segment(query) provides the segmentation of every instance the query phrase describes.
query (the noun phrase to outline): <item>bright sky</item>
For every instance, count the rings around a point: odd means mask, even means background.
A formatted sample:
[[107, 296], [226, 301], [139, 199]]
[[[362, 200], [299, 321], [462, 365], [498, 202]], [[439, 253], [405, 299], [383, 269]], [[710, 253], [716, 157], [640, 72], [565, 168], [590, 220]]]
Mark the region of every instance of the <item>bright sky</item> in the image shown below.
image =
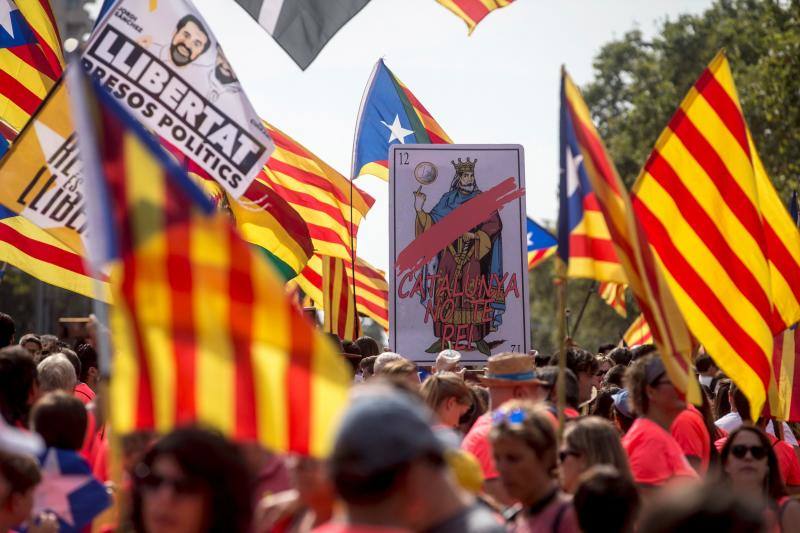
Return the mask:
[[[519, 143], [526, 149], [527, 213], [537, 220], [554, 220], [557, 212], [559, 69], [563, 63], [580, 86], [592, 79], [592, 60], [603, 44], [637, 27], [652, 36], [659, 21], [685, 13], [700, 13], [710, 5], [712, 0], [521, 0], [488, 16], [469, 38], [463, 22], [433, 0], [373, 0], [339, 32], [305, 72], [301, 71], [274, 41], [231, 0], [193, 0], [225, 49], [257, 112], [348, 177], [356, 117], [364, 87], [376, 60], [383, 55], [389, 68], [410, 88], [456, 143]], [[358, 255], [385, 271], [388, 266], [388, 194], [385, 182], [368, 176], [355, 182], [378, 200], [359, 231]]]

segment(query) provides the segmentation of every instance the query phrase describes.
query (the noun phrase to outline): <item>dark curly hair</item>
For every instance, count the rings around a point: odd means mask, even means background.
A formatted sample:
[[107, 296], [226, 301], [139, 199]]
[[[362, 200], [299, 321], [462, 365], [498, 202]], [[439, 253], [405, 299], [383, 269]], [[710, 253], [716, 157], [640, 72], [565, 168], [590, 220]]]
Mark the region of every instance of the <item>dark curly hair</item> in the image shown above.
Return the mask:
[[143, 520], [143, 479], [150, 471], [157, 458], [167, 456], [173, 458], [186, 476], [204, 485], [209, 495], [208, 515], [206, 519], [206, 531], [210, 533], [237, 532], [249, 532], [253, 507], [251, 492], [253, 481], [239, 449], [219, 433], [198, 427], [185, 427], [173, 431], [157, 442], [145, 455], [142, 461], [135, 469], [132, 502], [131, 522], [136, 531], [145, 531]]

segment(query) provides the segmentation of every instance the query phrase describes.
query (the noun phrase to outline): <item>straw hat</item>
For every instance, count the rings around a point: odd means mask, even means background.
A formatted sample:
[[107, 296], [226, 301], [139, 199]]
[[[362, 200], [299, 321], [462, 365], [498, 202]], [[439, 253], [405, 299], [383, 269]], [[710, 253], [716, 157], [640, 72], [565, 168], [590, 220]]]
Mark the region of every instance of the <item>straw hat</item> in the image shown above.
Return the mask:
[[533, 358], [527, 354], [506, 352], [488, 358], [484, 375], [478, 377], [481, 383], [488, 386], [511, 386], [527, 384], [530, 385], [548, 385], [544, 381], [537, 379], [534, 364]]

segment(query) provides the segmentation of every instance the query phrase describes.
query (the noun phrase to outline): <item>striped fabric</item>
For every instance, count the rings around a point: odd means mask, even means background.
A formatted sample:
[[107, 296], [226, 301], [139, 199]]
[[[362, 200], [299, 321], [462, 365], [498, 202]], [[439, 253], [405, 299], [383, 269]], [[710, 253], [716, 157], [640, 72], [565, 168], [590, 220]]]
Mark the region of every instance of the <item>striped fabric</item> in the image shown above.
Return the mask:
[[[359, 313], [372, 319], [388, 331], [388, 293], [389, 289], [385, 273], [374, 267], [358, 257], [356, 263], [355, 288], [357, 309]], [[323, 274], [322, 257], [315, 255], [302, 272], [293, 282], [297, 283], [303, 291], [307, 295], [319, 306], [323, 306]], [[344, 263], [349, 273], [352, 268], [352, 262], [345, 260]]]
[[537, 266], [556, 253], [556, 245], [548, 248], [536, 250], [528, 252], [528, 269], [531, 270]]
[[[354, 143], [351, 174], [354, 178], [364, 175], [372, 175], [388, 181], [388, 165], [387, 156], [390, 146], [394, 144], [451, 144], [451, 140], [423, 105], [409, 89], [386, 65], [381, 58], [376, 63], [368, 81], [360, 107]], [[395, 123], [399, 126], [399, 131], [392, 129]]]
[[[16, 133], [21, 130], [39, 106], [62, 72], [64, 63], [61, 42], [48, 0], [4, 0], [8, 5], [10, 22], [16, 33], [7, 43], [0, 37], [0, 126], [0, 133], [12, 141]], [[16, 15], [21, 15], [20, 25], [14, 24]], [[0, 29], [0, 36], [4, 30]]]
[[110, 302], [110, 290], [105, 278], [95, 281], [86, 270], [82, 256], [76, 253], [42, 229], [23, 217], [15, 215], [0, 206], [0, 261], [6, 262], [44, 282], [88, 297]]
[[265, 121], [265, 126], [275, 142], [276, 148], [262, 172], [257, 176], [255, 181], [272, 189], [290, 205], [305, 220], [316, 254], [347, 259], [351, 257], [351, 240], [354, 247], [359, 224], [374, 202], [372, 198], [293, 139]]
[[774, 379], [770, 386], [769, 397], [770, 416], [779, 420], [794, 422], [800, 422], [800, 367], [797, 363], [800, 355], [800, 328], [795, 327], [787, 330], [775, 337], [775, 342], [772, 360]]
[[717, 55], [692, 88], [659, 138], [634, 188], [634, 209], [657, 256], [670, 288], [691, 331], [724, 373], [736, 383], [749, 399], [753, 415], [757, 418], [764, 403], [772, 372], [773, 338], [800, 319], [800, 234], [786, 211], [761, 164], [744, 118], [726, 56], [722, 52]]
[[469, 35], [473, 32], [478, 23], [493, 10], [504, 7], [512, 3], [515, 0], [436, 0], [441, 4], [446, 7], [463, 20], [467, 24]]
[[101, 167], [93, 171], [90, 157], [85, 179], [93, 194], [88, 205], [91, 221], [103, 221], [98, 248], [110, 262], [115, 305], [111, 308], [111, 328], [115, 346], [114, 377], [111, 382], [111, 421], [118, 434], [148, 429], [164, 432], [178, 425], [201, 422], [239, 440], [256, 441], [271, 450], [323, 456], [329, 449], [333, 427], [346, 400], [350, 378], [344, 363], [321, 333], [314, 330], [286, 298], [283, 286], [258, 253], [238, 235], [225, 214], [212, 214], [213, 204], [145, 130], [96, 84], [92, 93], [98, 112], [80, 116], [97, 116], [101, 126], [94, 140], [84, 136], [83, 149], [98, 143]]
[[565, 74], [562, 78], [560, 130], [560, 158], [561, 166], [559, 219], [558, 224], [558, 254], [568, 266], [567, 275], [572, 278], [585, 278], [618, 283], [627, 283], [626, 275], [618, 257], [594, 188], [594, 182], [601, 178], [595, 175], [608, 169], [596, 167], [587, 155], [593, 147], [583, 144], [587, 142], [600, 141], [597, 137], [587, 137], [579, 135], [579, 107], [585, 105], [576, 88]]
[[594, 194], [596, 203], [604, 220], [629, 286], [648, 324], [654, 325], [653, 336], [671, 380], [686, 396], [688, 400], [696, 404], [701, 400], [700, 389], [692, 373], [691, 362], [694, 346], [694, 341], [658, 268], [639, 222], [634, 216], [631, 200], [592, 122], [590, 113], [578, 89], [565, 71], [563, 77], [563, 89], [566, 99], [570, 102], [569, 111], [574, 133], [579, 143], [583, 167]]
[[353, 341], [361, 336], [360, 320], [355, 307], [354, 295], [351, 282], [352, 276], [352, 271], [348, 270], [342, 258], [322, 257], [322, 267], [324, 326], [325, 331], [337, 334], [340, 339]]
[[627, 317], [627, 312], [625, 298], [625, 294], [626, 285], [609, 282], [602, 282], [598, 287], [598, 292], [602, 299], [616, 312], [623, 317]]
[[624, 344], [630, 347], [639, 345], [648, 344], [653, 342], [653, 336], [649, 326], [643, 314], [640, 314], [630, 326], [623, 336]]

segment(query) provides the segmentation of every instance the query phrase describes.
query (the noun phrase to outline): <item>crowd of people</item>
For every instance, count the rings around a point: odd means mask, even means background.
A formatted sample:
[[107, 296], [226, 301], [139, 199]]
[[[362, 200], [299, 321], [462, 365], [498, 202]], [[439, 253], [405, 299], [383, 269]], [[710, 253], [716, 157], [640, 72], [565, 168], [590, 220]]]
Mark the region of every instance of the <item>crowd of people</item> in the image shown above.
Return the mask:
[[[0, 532], [25, 529], [36, 533], [58, 531], [59, 523], [52, 510], [33, 512], [37, 487], [46, 482], [39, 460], [20, 451], [1, 436], [9, 427], [41, 438], [46, 447], [78, 452], [97, 479], [106, 484], [119, 512], [95, 521], [94, 530], [129, 530], [145, 532], [254, 532], [389, 533], [610, 532], [723, 531], [757, 533], [800, 531], [800, 503], [791, 496], [800, 493], [800, 451], [792, 426], [763, 417], [753, 420], [747, 399], [704, 352], [694, 361], [704, 402], [689, 406], [673, 384], [654, 346], [603, 346], [593, 353], [570, 343], [561, 354], [503, 353], [489, 357], [483, 368], [466, 368], [456, 350], [443, 350], [431, 365], [422, 366], [366, 337], [339, 345], [353, 372], [353, 387], [327, 459], [279, 454], [252, 443], [233, 443], [211, 428], [180, 427], [164, 435], [143, 432], [119, 437], [122, 479], [117, 486], [109, 470], [109, 432], [98, 393], [103, 395], [97, 355], [91, 338], [67, 343], [52, 335], [17, 334], [12, 317], [0, 313], [0, 412], [4, 429], [0, 430]], [[564, 402], [559, 402], [559, 357], [564, 356]]]

